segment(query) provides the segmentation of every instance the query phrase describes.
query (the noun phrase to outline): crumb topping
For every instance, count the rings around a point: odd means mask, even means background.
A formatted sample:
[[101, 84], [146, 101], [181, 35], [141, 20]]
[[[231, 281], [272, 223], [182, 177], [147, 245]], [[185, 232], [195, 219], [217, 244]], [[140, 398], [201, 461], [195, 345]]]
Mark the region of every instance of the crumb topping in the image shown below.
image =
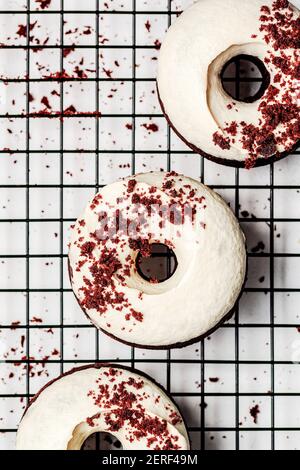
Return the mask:
[[[126, 438], [131, 442], [138, 441], [142, 439], [146, 439], [147, 447], [154, 450], [179, 450], [178, 437], [171, 434], [168, 428], [168, 421], [157, 416], [150, 415], [147, 411], [147, 400], [151, 397], [145, 390], [145, 385], [144, 381], [133, 377], [125, 378], [122, 370], [110, 368], [100, 372], [100, 377], [96, 380], [95, 389], [88, 391], [88, 396], [101, 411], [86, 419], [87, 424], [91, 427], [95, 427], [98, 420], [103, 413], [108, 432], [116, 432], [126, 426], [127, 432]], [[174, 426], [183, 422], [180, 415], [172, 408], [165, 405], [165, 409], [168, 414], [170, 423]], [[160, 396], [158, 395], [155, 400], [156, 404], [160, 402]]]
[[243, 149], [247, 151], [247, 157], [245, 163], [246, 168], [252, 168], [260, 156], [267, 158], [280, 155], [278, 148], [282, 147], [288, 152], [292, 150], [300, 139], [299, 107], [300, 79], [300, 16], [296, 17], [293, 9], [287, 0], [278, 0], [273, 2], [272, 7], [261, 6], [260, 31], [265, 42], [270, 48], [264, 60], [266, 64], [275, 69], [274, 83], [268, 87], [258, 107], [259, 117], [259, 125], [236, 121], [229, 124], [221, 131], [214, 134], [213, 139], [214, 144], [224, 150], [229, 150], [236, 141], [237, 134]]
[[[131, 276], [137, 273], [136, 260], [139, 253], [143, 257], [150, 257], [152, 253], [151, 248], [152, 243], [162, 240], [168, 247], [173, 248], [174, 244], [166, 235], [166, 228], [172, 226], [176, 227], [176, 236], [180, 237], [186, 223], [196, 224], [201, 231], [206, 229], [206, 225], [203, 221], [199, 223], [196, 216], [203, 213], [206, 207], [205, 198], [189, 184], [180, 186], [175, 184], [181, 179], [175, 172], [165, 174], [162, 186], [162, 191], [156, 187], [144, 184], [139, 184], [134, 178], [124, 183], [119, 196], [116, 196], [116, 204], [105, 201], [100, 193], [94, 198], [88, 209], [93, 219], [92, 230], [87, 225], [87, 220], [79, 220], [74, 229], [77, 236], [72, 246], [76, 252], [76, 262], [70, 263], [70, 276], [73, 283], [75, 274], [84, 271], [79, 289], [78, 300], [85, 311], [94, 310], [102, 317], [106, 318], [107, 314], [113, 311], [121, 316], [118, 320], [120, 327], [131, 330], [144, 320], [143, 312], [133, 306], [126, 293], [126, 288]], [[137, 289], [136, 294], [136, 305], [141, 304], [141, 298]], [[154, 228], [150, 218], [153, 213], [156, 224]], [[111, 329], [111, 321], [106, 327]]]

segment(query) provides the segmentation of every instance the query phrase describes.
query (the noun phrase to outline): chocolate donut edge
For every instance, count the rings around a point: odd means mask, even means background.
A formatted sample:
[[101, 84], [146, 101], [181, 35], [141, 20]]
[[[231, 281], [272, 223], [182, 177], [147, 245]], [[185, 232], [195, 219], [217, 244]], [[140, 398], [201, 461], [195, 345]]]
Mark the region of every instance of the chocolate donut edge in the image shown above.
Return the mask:
[[[221, 157], [217, 157], [209, 154], [205, 152], [201, 149], [186, 140], [176, 128], [166, 112], [163, 102], [160, 96], [158, 82], [156, 79], [156, 86], [158, 99], [161, 109], [166, 120], [168, 124], [180, 140], [186, 144], [190, 149], [204, 158], [217, 164], [229, 167], [245, 169], [245, 161], [240, 161], [232, 159], [225, 159]], [[300, 143], [300, 139], [292, 148], [291, 150], [279, 153], [278, 155], [274, 155], [266, 158], [257, 158], [252, 168], [256, 168], [266, 166], [280, 161], [289, 156], [293, 156], [293, 153], [299, 149]]]

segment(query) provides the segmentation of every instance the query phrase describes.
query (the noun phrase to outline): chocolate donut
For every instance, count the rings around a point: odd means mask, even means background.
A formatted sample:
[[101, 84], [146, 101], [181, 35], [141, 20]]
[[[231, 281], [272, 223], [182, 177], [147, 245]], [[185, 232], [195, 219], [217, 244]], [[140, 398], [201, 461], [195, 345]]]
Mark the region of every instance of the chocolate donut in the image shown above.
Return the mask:
[[[300, 142], [299, 104], [300, 82], [300, 21], [299, 10], [286, 0], [200, 0], [182, 14], [169, 30], [160, 50], [157, 82], [159, 95], [163, 111], [174, 130], [192, 149], [210, 159], [223, 164], [249, 168], [266, 164], [292, 153]], [[221, 78], [225, 66], [236, 57], [243, 59], [253, 58], [261, 72], [265, 87], [262, 92], [245, 101], [239, 101], [228, 94], [223, 86]]]
[[176, 405], [163, 389], [146, 376], [138, 371], [120, 366], [99, 364], [74, 369], [48, 384], [33, 398], [20, 423], [17, 435], [17, 450], [80, 450], [86, 439], [91, 435], [97, 432], [109, 432], [121, 442], [124, 450], [189, 450], [189, 440], [183, 419]]
[[[148, 348], [167, 348], [184, 346], [208, 334], [225, 320], [234, 307], [239, 296], [245, 279], [246, 265], [245, 238], [234, 215], [223, 199], [207, 187], [192, 179], [172, 173], [147, 173], [105, 186], [89, 204], [73, 228], [69, 252], [70, 275], [73, 290], [82, 309], [96, 326], [115, 338], [128, 344]], [[152, 279], [147, 280], [140, 275], [137, 263], [141, 255], [145, 258], [150, 257], [152, 244], [162, 244], [172, 250], [177, 259], [177, 268], [171, 277], [163, 282]]]

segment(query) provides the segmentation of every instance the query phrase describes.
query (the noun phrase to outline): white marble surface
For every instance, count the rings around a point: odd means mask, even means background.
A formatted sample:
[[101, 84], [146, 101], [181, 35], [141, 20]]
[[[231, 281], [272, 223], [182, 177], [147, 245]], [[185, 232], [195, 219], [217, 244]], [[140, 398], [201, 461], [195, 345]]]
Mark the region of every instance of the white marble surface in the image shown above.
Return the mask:
[[[64, 359], [63, 370], [69, 370], [79, 361], [90, 363], [97, 358], [131, 364], [131, 349], [97, 333], [81, 312], [70, 290], [65, 256], [61, 262], [60, 253], [66, 255], [69, 227], [95, 191], [95, 184], [105, 184], [134, 172], [172, 169], [215, 186], [235, 210], [236, 204], [236, 171], [206, 161], [203, 166], [200, 158], [189, 151], [168, 129], [157, 102], [155, 81], [157, 50], [154, 43], [163, 39], [169, 20], [167, 0], [136, 0], [137, 15], [132, 15], [132, 0], [98, 1], [105, 13], [99, 15], [100, 43], [122, 47], [99, 49], [99, 77], [106, 79], [111, 74], [112, 79], [99, 82], [99, 108], [103, 115], [96, 126], [95, 116], [60, 118], [31, 118], [29, 122], [30, 134], [28, 160], [26, 156], [26, 119], [3, 116], [7, 113], [16, 116], [26, 112], [26, 83], [0, 82], [0, 149], [12, 149], [0, 155], [0, 298], [1, 306], [0, 355], [0, 449], [13, 449], [16, 429], [26, 403], [23, 394], [34, 394], [48, 381], [61, 373], [60, 359]], [[203, 352], [200, 344], [171, 352], [170, 389], [189, 424], [194, 448], [199, 450], [201, 441], [200, 426], [204, 423], [205, 446], [209, 449], [235, 449], [237, 436], [241, 449], [270, 449], [272, 418], [272, 361], [274, 345], [274, 404], [275, 448], [280, 449], [299, 449], [300, 409], [300, 338], [298, 327], [300, 320], [299, 302], [300, 298], [300, 174], [299, 155], [294, 155], [274, 165], [274, 218], [274, 235], [270, 228], [270, 167], [239, 172], [239, 215], [246, 234], [250, 253], [247, 289], [241, 300], [237, 322], [233, 319], [204, 342]], [[85, 15], [78, 15], [82, 1], [64, 0], [65, 15], [65, 43], [76, 47], [64, 60], [66, 73], [73, 74], [77, 65], [88, 78], [96, 78], [96, 52], [92, 47], [96, 38], [95, 0], [84, 0]], [[40, 13], [37, 2], [31, 0], [31, 8], [38, 11], [31, 15], [32, 35], [49, 46], [60, 43], [60, 0], [53, 0], [49, 6], [53, 13], [46, 15]], [[0, 14], [0, 43], [24, 46], [27, 39], [16, 35], [19, 25], [26, 24], [25, 0], [0, 0], [0, 9], [20, 10], [20, 13]], [[83, 80], [79, 82], [66, 82], [63, 87], [63, 110], [73, 105], [79, 113], [97, 112], [95, 82]], [[150, 374], [163, 385], [167, 386], [167, 352], [135, 350], [136, 367]], [[42, 99], [46, 95], [51, 110], [60, 114], [60, 85], [56, 82], [30, 83], [30, 92], [34, 98], [30, 103], [30, 112], [35, 113], [43, 109]], [[42, 78], [60, 69], [60, 50], [48, 48], [30, 54], [30, 78]], [[26, 73], [26, 50], [0, 48], [0, 77], [5, 78], [24, 78]], [[274, 296], [270, 291], [270, 237], [274, 238]], [[29, 390], [26, 378], [26, 366], [17, 362], [28, 355], [35, 360], [30, 371]], [[173, 14], [190, 4], [190, 0], [170, 2]], [[158, 133], [148, 132], [142, 124], [157, 123]], [[137, 50], [132, 53], [132, 29], [135, 21]], [[260, 411], [255, 424], [249, 412], [257, 404]], [[30, 216], [28, 247], [26, 243], [26, 214]], [[270, 328], [271, 305], [274, 299], [274, 329]], [[205, 382], [201, 384], [201, 358], [204, 359]], [[94, 147], [99, 140], [99, 165]], [[201, 392], [207, 406], [201, 411]], [[61, 136], [65, 152], [61, 164]], [[109, 15], [111, 9], [128, 12]], [[26, 270], [26, 250], [31, 256]], [[259, 242], [264, 242], [258, 253], [254, 253]], [[33, 290], [27, 299], [26, 286]], [[127, 124], [135, 124], [135, 133], [131, 130]], [[25, 327], [28, 319], [31, 327], [28, 333]], [[88, 29], [92, 34], [78, 34]], [[66, 326], [62, 335], [61, 322]], [[28, 181], [30, 185], [28, 193], [25, 186]], [[25, 201], [29, 194], [29, 209]]]

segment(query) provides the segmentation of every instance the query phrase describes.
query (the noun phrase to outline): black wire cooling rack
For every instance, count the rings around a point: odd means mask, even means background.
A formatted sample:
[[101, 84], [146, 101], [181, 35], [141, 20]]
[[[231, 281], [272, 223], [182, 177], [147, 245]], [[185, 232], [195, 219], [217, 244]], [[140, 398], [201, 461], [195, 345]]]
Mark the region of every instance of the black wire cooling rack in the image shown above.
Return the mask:
[[[298, 288], [275, 288], [274, 279], [274, 263], [277, 258], [290, 257], [298, 257], [299, 253], [275, 253], [274, 244], [276, 224], [280, 222], [299, 223], [300, 219], [291, 218], [275, 219], [274, 191], [288, 189], [300, 190], [300, 185], [274, 186], [274, 165], [270, 165], [268, 183], [262, 185], [240, 184], [241, 169], [235, 170], [235, 179], [234, 184], [212, 186], [217, 190], [233, 190], [235, 197], [235, 212], [241, 223], [254, 224], [263, 223], [269, 226], [269, 252], [250, 252], [249, 257], [253, 259], [263, 258], [269, 262], [270, 287], [246, 287], [245, 292], [268, 295], [269, 323], [255, 323], [247, 324], [245, 318], [241, 319], [238, 307], [233, 321], [221, 328], [229, 328], [234, 330], [235, 353], [233, 359], [227, 360], [220, 354], [217, 359], [207, 359], [206, 354], [206, 341], [200, 342], [198, 358], [185, 359], [185, 354], [175, 353], [170, 350], [165, 358], [142, 358], [133, 347], [129, 356], [102, 360], [100, 333], [94, 330], [95, 340], [94, 358], [80, 357], [70, 360], [64, 356], [64, 340], [66, 329], [75, 328], [79, 330], [90, 327], [85, 323], [73, 325], [64, 322], [65, 299], [64, 294], [72, 290], [64, 285], [64, 271], [67, 257], [64, 234], [65, 226], [75, 221], [64, 216], [64, 189], [69, 188], [90, 188], [91, 194], [100, 188], [101, 159], [106, 153], [115, 154], [132, 153], [131, 170], [133, 175], [136, 170], [136, 156], [140, 153], [152, 155], [153, 150], [136, 150], [136, 119], [142, 117], [150, 117], [136, 113], [136, 86], [139, 81], [155, 83], [155, 76], [149, 76], [141, 78], [136, 77], [136, 67], [132, 67], [132, 77], [112, 79], [116, 82], [129, 82], [132, 90], [132, 109], [130, 114], [108, 114], [104, 116], [114, 118], [127, 117], [133, 123], [131, 143], [131, 150], [106, 150], [102, 146], [99, 128], [101, 104], [99, 98], [99, 91], [102, 83], [111, 79], [100, 75], [99, 53], [103, 50], [117, 48], [130, 49], [132, 56], [132, 62], [136, 65], [136, 54], [139, 49], [150, 49], [156, 52], [159, 45], [138, 45], [136, 39], [136, 26], [138, 14], [163, 15], [167, 17], [169, 26], [179, 13], [171, 0], [160, 2], [166, 6], [157, 10], [138, 9], [139, 0], [132, 0], [132, 8], [127, 9], [121, 8], [114, 10], [114, 2], [95, 1], [95, 11], [84, 10], [84, 1], [82, 10], [67, 11], [75, 15], [89, 14], [95, 30], [96, 39], [101, 35], [99, 17], [105, 15], [132, 15], [132, 45], [128, 46], [123, 44], [113, 45], [96, 43], [88, 48], [94, 50], [96, 67], [95, 78], [84, 78], [79, 80], [96, 82], [95, 104], [95, 137], [90, 149], [81, 152], [95, 154], [95, 184], [79, 185], [68, 185], [64, 183], [64, 157], [73, 151], [64, 145], [64, 90], [65, 84], [79, 79], [69, 77], [31, 78], [31, 51], [39, 46], [33, 45], [30, 39], [31, 15], [40, 15], [40, 21], [46, 15], [55, 13], [60, 22], [60, 44], [43, 44], [42, 49], [60, 49], [60, 71], [64, 71], [64, 20], [66, 0], [59, 0], [59, 9], [55, 10], [42, 9], [38, 11], [31, 9], [35, 1], [25, 0], [27, 8], [20, 10], [1, 10], [0, 15], [10, 21], [11, 15], [26, 14], [26, 45], [19, 46], [15, 45], [1, 46], [9, 54], [11, 49], [21, 49], [26, 51], [26, 75], [22, 78], [3, 78], [4, 83], [25, 83], [27, 96], [26, 113], [22, 115], [6, 114], [0, 117], [15, 119], [22, 119], [26, 121], [26, 151], [15, 148], [0, 150], [1, 154], [25, 155], [25, 184], [2, 184], [1, 189], [21, 188], [25, 190], [26, 200], [26, 213], [24, 218], [2, 218], [1, 223], [26, 223], [26, 247], [25, 254], [0, 255], [2, 260], [10, 258], [22, 258], [26, 260], [26, 287], [21, 289], [2, 289], [1, 292], [22, 293], [26, 296], [26, 322], [12, 326], [16, 329], [26, 329], [25, 339], [26, 357], [17, 361], [19, 365], [27, 366], [26, 379], [26, 390], [19, 394], [11, 393], [1, 394], [0, 398], [19, 398], [28, 402], [32, 395], [30, 371], [33, 365], [39, 362], [31, 357], [30, 336], [33, 330], [42, 327], [31, 322], [30, 297], [37, 292], [54, 292], [59, 294], [60, 324], [42, 324], [43, 329], [60, 329], [60, 357], [43, 359], [43, 365], [58, 364], [62, 373], [75, 364], [90, 363], [94, 361], [128, 363], [137, 368], [146, 363], [166, 366], [166, 388], [172, 393], [171, 380], [172, 368], [177, 364], [198, 367], [199, 392], [173, 393], [174, 398], [182, 403], [192, 398], [199, 401], [201, 412], [198, 424], [189, 427], [195, 449], [203, 449], [210, 448], [214, 433], [221, 433], [231, 432], [234, 436], [232, 447], [239, 451], [241, 447], [241, 433], [267, 432], [269, 441], [268, 449], [276, 449], [276, 432], [300, 432], [300, 427], [277, 427], [276, 422], [276, 398], [283, 396], [289, 399], [298, 395], [298, 389], [285, 393], [275, 393], [275, 367], [279, 364], [291, 364], [292, 361], [275, 361], [275, 328], [298, 328], [298, 324], [284, 323], [275, 326], [274, 317], [274, 297], [276, 293], [287, 294], [300, 292]], [[32, 119], [41, 117], [51, 118], [60, 117], [60, 148], [45, 151], [50, 154], [56, 152], [59, 156], [60, 181], [56, 185], [32, 184], [30, 180], [30, 160], [33, 154], [38, 154], [41, 150], [31, 148], [30, 137]], [[40, 81], [59, 82], [60, 92], [60, 113], [32, 117], [29, 98], [32, 84]], [[239, 340], [242, 329], [249, 326], [253, 328], [268, 328], [270, 335], [270, 357], [266, 360], [245, 360], [240, 358]], [[51, 222], [56, 221], [60, 225], [59, 238], [59, 254], [33, 255], [30, 249], [30, 230], [34, 222]], [[33, 258], [58, 258], [60, 278], [58, 289], [33, 289], [30, 279], [30, 263]], [[245, 426], [240, 421], [240, 399], [249, 396], [259, 399], [266, 397], [270, 400], [270, 422], [268, 426], [261, 427]], [[59, 217], [40, 220], [30, 217], [32, 200], [31, 192], [32, 188], [53, 188], [59, 193]], [[247, 364], [257, 367], [264, 365], [270, 368], [270, 389], [262, 393], [245, 393], [240, 390], [240, 368]], [[212, 397], [232, 397], [235, 401], [233, 426], [212, 427], [206, 418], [207, 401]], [[240, 210], [240, 189], [251, 189], [254, 195], [262, 187], [269, 193], [270, 211], [267, 217], [249, 217]], [[235, 369], [235, 383], [233, 392], [207, 392], [207, 377], [206, 366], [216, 364], [221, 370], [224, 365], [232, 365]], [[228, 86], [234, 86], [236, 99], [246, 83], [262, 82], [260, 77], [247, 77], [241, 69], [241, 63], [238, 59], [235, 63], [234, 75], [223, 78]], [[193, 153], [188, 150], [174, 150], [171, 146], [172, 131], [168, 130], [166, 151], [155, 149], [154, 153], [167, 157], [167, 170], [173, 169], [171, 155]], [[202, 182], [206, 183], [206, 161], [199, 157], [199, 172]], [[8, 427], [0, 421], [0, 433], [16, 433], [16, 426]], [[10, 364], [16, 363], [15, 359], [1, 358], [1, 363]], [[12, 325], [2, 325], [1, 330], [10, 329]], [[84, 118], [85, 113], [75, 115]], [[82, 49], [88, 46], [77, 45]], [[1, 70], [2, 78], [6, 71]]]

